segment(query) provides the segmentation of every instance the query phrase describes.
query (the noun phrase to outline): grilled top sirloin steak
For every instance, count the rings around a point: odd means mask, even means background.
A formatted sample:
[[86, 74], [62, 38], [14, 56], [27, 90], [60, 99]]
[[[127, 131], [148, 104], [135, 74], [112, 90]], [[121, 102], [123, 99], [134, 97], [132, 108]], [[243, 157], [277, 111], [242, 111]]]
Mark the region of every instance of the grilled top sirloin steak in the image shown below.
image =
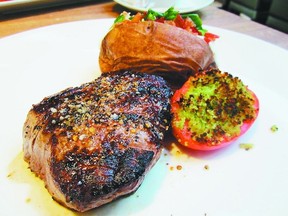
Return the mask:
[[52, 96], [44, 98], [39, 104], [34, 105], [29, 112], [23, 129], [24, 145], [24, 158], [29, 164], [31, 170], [44, 180], [48, 190], [55, 200], [68, 207], [81, 212], [94, 208], [109, 202], [118, 197], [135, 191], [139, 186], [148, 170], [153, 166], [160, 156], [162, 139], [170, 124], [170, 101], [171, 91], [162, 78], [157, 76], [141, 73], [119, 72], [111, 74], [105, 74], [94, 81], [75, 88], [70, 88]]

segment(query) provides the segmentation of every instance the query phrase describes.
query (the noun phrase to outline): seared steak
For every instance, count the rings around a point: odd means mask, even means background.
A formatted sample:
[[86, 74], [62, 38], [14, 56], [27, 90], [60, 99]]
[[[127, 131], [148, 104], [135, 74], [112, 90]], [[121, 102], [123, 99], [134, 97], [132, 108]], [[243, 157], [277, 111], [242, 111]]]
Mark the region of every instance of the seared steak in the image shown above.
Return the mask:
[[45, 183], [48, 190], [55, 200], [72, 209], [83, 212], [111, 201], [120, 196], [133, 192], [140, 186], [147, 171], [153, 166], [160, 156], [164, 135], [170, 124], [170, 101], [171, 91], [162, 78], [157, 76], [140, 73], [120, 72], [112, 74], [106, 73], [94, 81], [75, 88], [69, 88], [57, 94], [45, 98], [38, 104], [34, 105], [29, 112], [23, 129], [24, 145], [24, 156], [30, 167]]

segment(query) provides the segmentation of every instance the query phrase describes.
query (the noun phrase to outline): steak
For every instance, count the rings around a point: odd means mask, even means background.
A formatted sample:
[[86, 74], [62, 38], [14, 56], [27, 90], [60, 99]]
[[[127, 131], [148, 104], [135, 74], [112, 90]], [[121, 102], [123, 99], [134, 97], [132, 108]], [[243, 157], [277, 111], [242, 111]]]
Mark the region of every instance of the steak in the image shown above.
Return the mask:
[[66, 207], [83, 212], [102, 205], [111, 201], [118, 197], [134, 192], [141, 184], [145, 175], [158, 160], [161, 153], [164, 136], [170, 125], [170, 99], [172, 92], [162, 77], [140, 73], [134, 73], [127, 71], [104, 74], [93, 81], [74, 88], [69, 88], [54, 95], [45, 98], [39, 103], [33, 106], [29, 112], [23, 128], [23, 141], [24, 159], [28, 162], [32, 171], [44, 181], [47, 189], [54, 199]]

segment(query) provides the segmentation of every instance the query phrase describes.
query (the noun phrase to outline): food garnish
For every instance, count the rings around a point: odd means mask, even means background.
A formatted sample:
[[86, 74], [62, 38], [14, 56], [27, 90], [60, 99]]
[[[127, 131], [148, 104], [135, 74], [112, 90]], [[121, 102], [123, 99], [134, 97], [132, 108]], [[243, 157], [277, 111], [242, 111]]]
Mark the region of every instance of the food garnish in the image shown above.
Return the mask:
[[277, 132], [278, 130], [278, 126], [276, 125], [272, 125], [270, 129], [272, 132]]
[[259, 103], [255, 94], [245, 86], [240, 79], [227, 73], [223, 73], [217, 69], [211, 69], [195, 76], [191, 76], [181, 89], [177, 90], [174, 94], [171, 101], [173, 118], [172, 121], [172, 130], [179, 143], [187, 147], [198, 150], [214, 150], [226, 146], [234, 141], [247, 131], [258, 116], [259, 108]]
[[208, 43], [217, 39], [219, 36], [211, 33], [204, 29], [202, 25], [202, 21], [199, 15], [195, 13], [181, 15], [178, 11], [173, 8], [175, 7], [171, 7], [168, 9], [163, 13], [158, 12], [151, 9], [147, 9], [149, 10], [145, 12], [138, 12], [134, 15], [130, 15], [130, 13], [124, 11], [115, 19], [114, 24], [127, 21], [135, 22], [148, 21], [153, 21], [158, 22], [165, 23], [181, 28], [199, 36], [203, 36], [205, 41]]

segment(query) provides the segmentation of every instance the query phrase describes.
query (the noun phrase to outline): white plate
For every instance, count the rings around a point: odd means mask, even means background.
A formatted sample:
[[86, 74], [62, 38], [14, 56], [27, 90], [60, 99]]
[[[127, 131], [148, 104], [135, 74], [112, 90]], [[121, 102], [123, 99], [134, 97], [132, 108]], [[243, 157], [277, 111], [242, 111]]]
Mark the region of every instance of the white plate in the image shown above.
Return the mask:
[[[236, 216], [259, 215], [263, 216], [280, 215], [288, 215], [288, 184], [288, 108], [287, 67], [288, 51], [275, 46], [247, 36], [218, 28], [206, 27], [212, 32], [220, 35], [220, 39], [212, 45], [218, 65], [221, 69], [241, 78], [258, 96], [260, 101], [260, 113], [258, 119], [246, 135], [228, 147], [217, 151], [204, 153], [189, 151], [172, 144], [169, 149], [165, 149], [159, 161], [147, 175], [142, 185], [134, 194], [120, 199], [83, 215], [161, 215]], [[38, 29], [17, 34], [0, 40], [1, 103], [0, 158], [0, 189], [1, 193], [0, 206], [0, 215], [20, 215], [24, 216], [43, 215], [75, 215], [75, 212], [68, 210], [54, 202], [44, 187], [43, 183], [30, 172], [22, 158], [22, 127], [27, 113], [33, 103], [37, 103], [44, 97], [59, 91], [67, 87], [74, 86], [90, 81], [99, 76], [98, 55], [101, 40], [111, 26], [113, 19], [100, 19], [62, 24]], [[239, 143], [252, 143], [254, 147], [249, 151], [239, 148]], [[279, 130], [273, 134], [270, 130], [271, 125], [277, 125]], [[183, 169], [177, 170], [177, 165], [181, 165]], [[206, 164], [210, 169], [205, 169]]]
[[181, 13], [186, 13], [196, 11], [208, 6], [214, 2], [214, 0], [189, 0], [191, 1], [183, 0], [113, 0], [121, 5], [135, 11], [146, 11], [150, 8], [156, 11], [161, 12], [165, 12], [168, 8], [172, 6]]

